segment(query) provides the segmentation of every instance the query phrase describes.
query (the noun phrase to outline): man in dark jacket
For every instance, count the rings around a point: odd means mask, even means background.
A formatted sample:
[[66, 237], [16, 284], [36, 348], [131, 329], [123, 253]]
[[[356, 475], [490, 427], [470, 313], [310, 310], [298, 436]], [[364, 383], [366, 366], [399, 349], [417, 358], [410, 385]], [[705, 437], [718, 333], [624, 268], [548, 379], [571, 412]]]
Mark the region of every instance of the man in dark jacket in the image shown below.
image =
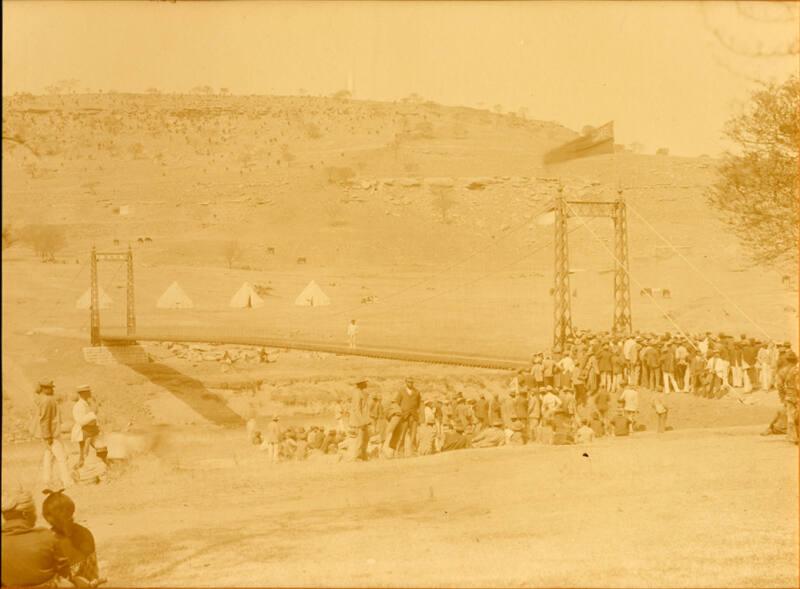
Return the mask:
[[35, 526], [36, 520], [36, 512], [32, 496], [29, 492], [17, 487], [2, 494], [2, 515], [3, 519], [2, 538], [2, 569], [1, 567], [2, 587], [56, 587], [58, 577], [69, 578], [69, 563], [60, 549], [55, 534], [50, 530]]
[[411, 456], [416, 440], [416, 431], [421, 403], [421, 397], [419, 392], [415, 387], [413, 379], [407, 378], [405, 384], [405, 389], [397, 394], [395, 400], [400, 409], [400, 421], [397, 427], [399, 431], [396, 451], [399, 452], [401, 445], [404, 445], [404, 452], [405, 456]]

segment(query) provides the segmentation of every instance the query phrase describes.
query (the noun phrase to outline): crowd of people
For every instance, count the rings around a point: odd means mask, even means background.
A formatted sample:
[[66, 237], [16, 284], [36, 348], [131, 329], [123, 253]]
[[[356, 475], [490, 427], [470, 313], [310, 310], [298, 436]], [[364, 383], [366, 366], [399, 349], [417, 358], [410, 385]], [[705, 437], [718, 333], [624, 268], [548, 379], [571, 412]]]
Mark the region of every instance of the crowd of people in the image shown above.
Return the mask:
[[607, 333], [580, 333], [566, 342], [563, 351], [534, 353], [527, 368], [519, 370], [511, 381], [507, 393], [481, 393], [471, 399], [462, 394], [423, 396], [409, 377], [403, 391], [385, 399], [380, 392], [369, 393], [367, 380], [359, 381], [349, 403], [340, 403], [336, 410], [336, 425], [326, 429], [320, 426], [282, 428], [276, 415], [264, 432], [256, 431], [254, 420], [247, 425], [251, 441], [269, 453], [270, 461], [301, 460], [316, 456], [333, 454], [348, 460], [420, 455], [471, 447], [488, 447], [532, 443], [557, 444], [586, 443], [604, 435], [625, 436], [641, 429], [639, 390], [654, 391], [646, 410], [652, 412], [658, 433], [671, 429], [668, 423], [670, 395], [683, 393], [718, 399], [735, 387], [747, 393], [757, 389], [777, 390], [784, 408], [770, 426], [771, 433], [786, 433], [790, 441], [797, 441], [797, 358], [787, 343], [762, 342], [754, 338], [706, 334], [693, 337], [634, 333], [619, 338]]

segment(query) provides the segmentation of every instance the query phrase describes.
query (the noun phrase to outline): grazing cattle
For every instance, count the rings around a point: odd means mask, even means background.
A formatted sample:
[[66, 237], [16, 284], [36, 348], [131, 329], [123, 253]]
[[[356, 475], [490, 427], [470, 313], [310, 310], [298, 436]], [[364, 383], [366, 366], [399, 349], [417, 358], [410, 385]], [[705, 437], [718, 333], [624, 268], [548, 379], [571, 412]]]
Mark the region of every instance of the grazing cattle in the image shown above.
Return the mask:
[[141, 244], [145, 243], [144, 242], [144, 239], [140, 237], [140, 238], [137, 239], [137, 242]]
[[790, 284], [791, 278], [789, 275], [783, 275], [782, 278], [782, 284], [786, 285]]
[[273, 247], [268, 247], [267, 250], [267, 254], [270, 255], [275, 255], [275, 248]]
[[664, 289], [662, 292], [662, 298], [669, 299], [671, 299], [671, 291], [668, 289]]
[[377, 302], [377, 297], [373, 295], [371, 295], [366, 297], [362, 297], [361, 302], [363, 304], [368, 304], [372, 303]]
[[304, 257], [298, 257], [296, 263], [299, 264], [306, 264], [307, 262], [306, 258]]
[[149, 237], [145, 237], [145, 242], [152, 242], [153, 240]]
[[652, 296], [652, 289], [650, 288], [645, 288], [640, 291], [640, 296]]
[[114, 239], [113, 242], [114, 245], [117, 246], [120, 244], [120, 243], [119, 239]]

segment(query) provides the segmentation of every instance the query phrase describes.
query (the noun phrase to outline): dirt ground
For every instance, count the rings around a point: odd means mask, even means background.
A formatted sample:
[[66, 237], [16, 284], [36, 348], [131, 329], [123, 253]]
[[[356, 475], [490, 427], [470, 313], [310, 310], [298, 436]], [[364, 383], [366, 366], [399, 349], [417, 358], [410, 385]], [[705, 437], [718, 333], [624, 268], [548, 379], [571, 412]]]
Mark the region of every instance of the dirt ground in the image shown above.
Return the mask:
[[[781, 437], [760, 437], [757, 425], [728, 428], [679, 430], [662, 435], [644, 432], [629, 438], [603, 439], [588, 447], [531, 445], [517, 448], [460, 451], [427, 457], [356, 464], [338, 463], [330, 456], [314, 462], [269, 464], [264, 454], [246, 444], [243, 431], [211, 428], [171, 429], [156, 455], [139, 459], [105, 485], [76, 487], [71, 493], [78, 506], [77, 519], [91, 528], [97, 540], [102, 571], [116, 586], [311, 586], [457, 586], [789, 587], [798, 585], [798, 452]], [[34, 477], [39, 448], [32, 443], [3, 448], [3, 474]]]

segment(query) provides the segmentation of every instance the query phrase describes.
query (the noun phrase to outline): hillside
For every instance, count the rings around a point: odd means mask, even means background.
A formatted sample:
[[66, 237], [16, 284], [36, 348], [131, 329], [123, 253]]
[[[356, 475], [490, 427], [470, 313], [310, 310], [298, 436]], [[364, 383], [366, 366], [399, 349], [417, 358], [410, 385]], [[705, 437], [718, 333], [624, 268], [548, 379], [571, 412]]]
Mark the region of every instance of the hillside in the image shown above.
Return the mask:
[[[796, 336], [796, 282], [784, 285], [780, 271], [750, 267], [739, 247], [705, 203], [704, 192], [715, 174], [712, 159], [622, 154], [592, 158], [546, 170], [540, 164], [544, 151], [577, 135], [560, 125], [472, 109], [429, 104], [385, 103], [310, 97], [113, 95], [19, 96], [4, 98], [3, 135], [25, 141], [3, 140], [3, 222], [17, 229], [34, 223], [62, 225], [67, 239], [57, 264], [44, 264], [21, 242], [3, 251], [4, 366], [14, 364], [14, 382], [36, 381], [43, 372], [74, 373], [83, 362], [78, 349], [88, 338], [88, 311], [75, 309], [75, 300], [89, 287], [88, 252], [93, 244], [104, 251], [133, 246], [136, 269], [137, 320], [141, 328], [169, 326], [212, 333], [253, 333], [340, 341], [349, 317], [359, 319], [362, 343], [522, 357], [551, 341], [552, 228], [535, 220], [561, 180], [569, 198], [613, 198], [620, 182], [628, 201], [634, 328], [658, 331], [723, 331], [784, 339]], [[570, 221], [574, 325], [607, 330], [612, 310], [613, 230], [611, 220]], [[125, 272], [119, 265], [103, 264], [99, 281], [114, 301], [102, 320], [105, 328], [124, 326]], [[196, 303], [193, 311], [156, 310], [155, 299], [176, 279]], [[262, 309], [230, 310], [228, 300], [245, 280], [268, 292]], [[332, 306], [313, 309], [294, 306], [295, 296], [314, 278], [331, 297]], [[647, 227], [647, 223], [677, 246], [698, 271], [693, 270]], [[91, 370], [94, 378], [120, 381], [123, 369]], [[671, 298], [642, 296], [641, 288], [670, 289]], [[227, 266], [226, 243], [234, 241], [239, 252]]]

